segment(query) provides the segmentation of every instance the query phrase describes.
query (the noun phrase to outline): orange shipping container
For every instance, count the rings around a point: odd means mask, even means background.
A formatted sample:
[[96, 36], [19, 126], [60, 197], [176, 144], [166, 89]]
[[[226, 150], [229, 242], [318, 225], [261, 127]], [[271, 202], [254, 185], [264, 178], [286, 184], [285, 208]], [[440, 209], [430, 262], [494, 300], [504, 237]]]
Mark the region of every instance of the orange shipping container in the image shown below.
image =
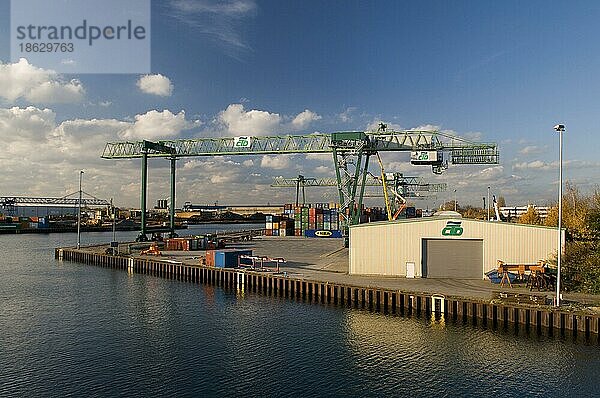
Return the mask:
[[206, 265], [209, 266], [214, 267], [215, 265], [215, 250], [207, 250], [206, 252], [205, 259]]

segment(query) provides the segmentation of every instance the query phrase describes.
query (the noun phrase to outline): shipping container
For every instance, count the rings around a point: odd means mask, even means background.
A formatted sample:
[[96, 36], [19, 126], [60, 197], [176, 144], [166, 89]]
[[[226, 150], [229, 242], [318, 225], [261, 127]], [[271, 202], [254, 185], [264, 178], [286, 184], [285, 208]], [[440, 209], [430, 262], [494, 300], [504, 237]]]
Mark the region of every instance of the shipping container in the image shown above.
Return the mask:
[[215, 251], [214, 258], [214, 266], [217, 268], [234, 268], [238, 266], [241, 260], [239, 256], [245, 255], [252, 256], [252, 250], [246, 250], [228, 249], [226, 250], [219, 250]]
[[343, 236], [342, 235], [341, 231], [337, 230], [320, 230], [310, 229], [305, 231], [305, 236], [311, 238], [340, 238]]
[[214, 267], [215, 265], [215, 250], [207, 250], [205, 256], [205, 264], [208, 266]]

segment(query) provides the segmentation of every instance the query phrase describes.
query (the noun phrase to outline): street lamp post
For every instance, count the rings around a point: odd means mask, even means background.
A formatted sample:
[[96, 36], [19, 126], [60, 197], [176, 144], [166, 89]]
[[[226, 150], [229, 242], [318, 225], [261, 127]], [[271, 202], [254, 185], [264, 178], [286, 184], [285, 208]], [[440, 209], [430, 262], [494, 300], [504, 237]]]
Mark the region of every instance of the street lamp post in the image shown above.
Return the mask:
[[78, 208], [77, 229], [77, 249], [80, 249], [81, 243], [81, 213], [82, 191], [82, 176], [84, 172], [83, 170], [80, 170], [79, 175], [79, 191]]
[[454, 210], [456, 213], [457, 209], [457, 199], [456, 194], [457, 190], [455, 188], [454, 190]]
[[488, 186], [487, 189], [487, 221], [490, 221], [490, 186]]
[[562, 166], [563, 144], [563, 133], [565, 130], [565, 126], [562, 124], [558, 124], [553, 127], [559, 134], [559, 179], [558, 202], [558, 243], [557, 266], [556, 296], [556, 307], [560, 306], [560, 292], [561, 270], [562, 244], [562, 184]]

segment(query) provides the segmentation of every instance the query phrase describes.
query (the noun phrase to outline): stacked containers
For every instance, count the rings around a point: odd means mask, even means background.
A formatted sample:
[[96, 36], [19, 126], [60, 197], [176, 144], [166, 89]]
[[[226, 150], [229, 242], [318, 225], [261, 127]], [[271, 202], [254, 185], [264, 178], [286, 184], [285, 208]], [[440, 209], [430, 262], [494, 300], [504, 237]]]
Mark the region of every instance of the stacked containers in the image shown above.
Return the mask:
[[306, 230], [323, 231], [339, 231], [341, 226], [342, 216], [339, 210], [339, 204], [333, 203], [318, 203], [310, 205], [294, 206], [291, 204], [285, 204], [283, 214], [279, 215], [266, 215], [265, 235], [270, 236], [305, 236]]
[[292, 210], [288, 210], [288, 213], [279, 216], [273, 215], [266, 215], [265, 232], [266, 236], [294, 236], [294, 222]]
[[310, 217], [309, 210], [311, 210], [307, 207], [302, 207], [301, 212], [301, 226], [300, 235], [298, 236], [303, 236], [303, 231], [307, 229], [309, 229], [309, 223]]

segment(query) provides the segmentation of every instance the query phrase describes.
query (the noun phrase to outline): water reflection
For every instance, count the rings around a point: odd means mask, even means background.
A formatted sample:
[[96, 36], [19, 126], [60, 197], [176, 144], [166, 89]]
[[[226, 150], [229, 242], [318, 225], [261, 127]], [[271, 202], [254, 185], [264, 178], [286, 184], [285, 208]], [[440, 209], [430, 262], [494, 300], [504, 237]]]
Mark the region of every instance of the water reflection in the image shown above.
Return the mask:
[[0, 266], [4, 276], [0, 280], [0, 396], [275, 396], [279, 397], [368, 396], [595, 396], [597, 376], [600, 369], [600, 348], [596, 345], [575, 344], [569, 339], [551, 338], [521, 331], [516, 337], [514, 328], [493, 330], [441, 316], [404, 317], [279, 297], [185, 282], [71, 263], [54, 263], [48, 252], [60, 244], [59, 238], [33, 237], [24, 244], [22, 237], [5, 237], [4, 244], [8, 255]]
[[[416, 385], [421, 385], [426, 378], [428, 393], [447, 393], [444, 386], [452, 379], [468, 386], [470, 391], [477, 391], [483, 394], [505, 394], [516, 393], [519, 386], [534, 394], [546, 392], [564, 385], [565, 381], [578, 378], [577, 370], [583, 354], [585, 360], [591, 360], [597, 372], [599, 363], [598, 347], [592, 347], [589, 352], [577, 345], [569, 344], [564, 341], [539, 336], [532, 338], [501, 333], [488, 329], [450, 323], [446, 324], [443, 318], [433, 316], [427, 319], [387, 316], [356, 310], [345, 312], [348, 332], [346, 343], [353, 353], [358, 367], [363, 371], [373, 375], [389, 374], [391, 368], [395, 376]], [[503, 392], [497, 389], [497, 384], [503, 386]]]

